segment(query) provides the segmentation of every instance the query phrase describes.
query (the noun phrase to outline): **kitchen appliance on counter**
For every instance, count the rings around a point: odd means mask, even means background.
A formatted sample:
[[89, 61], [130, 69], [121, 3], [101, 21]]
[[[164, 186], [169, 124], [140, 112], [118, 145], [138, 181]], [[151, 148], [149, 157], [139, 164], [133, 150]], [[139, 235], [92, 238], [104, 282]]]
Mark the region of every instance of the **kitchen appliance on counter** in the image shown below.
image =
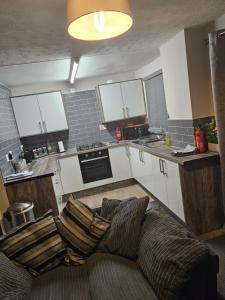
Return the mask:
[[58, 149], [59, 153], [61, 153], [65, 152], [65, 150], [64, 146], [63, 141], [59, 141], [58, 144]]
[[109, 179], [107, 178], [112, 178], [112, 173], [108, 149], [101, 149], [103, 150], [98, 150], [80, 154], [78, 154], [79, 161], [83, 180], [83, 184], [88, 183], [100, 180]]
[[140, 138], [144, 136], [148, 136], [149, 134], [149, 130], [148, 132], [149, 126], [148, 124], [138, 124], [136, 125], [132, 125], [123, 128], [123, 139], [128, 140], [134, 140]]

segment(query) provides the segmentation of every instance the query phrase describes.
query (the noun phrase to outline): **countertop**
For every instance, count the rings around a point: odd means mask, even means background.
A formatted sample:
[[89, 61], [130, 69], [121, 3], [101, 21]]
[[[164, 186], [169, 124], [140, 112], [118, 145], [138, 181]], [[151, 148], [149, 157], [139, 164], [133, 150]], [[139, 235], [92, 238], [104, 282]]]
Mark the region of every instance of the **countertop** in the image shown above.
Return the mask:
[[53, 176], [57, 169], [57, 160], [72, 156], [97, 150], [107, 149], [126, 145], [132, 147], [136, 148], [140, 150], [170, 161], [178, 164], [182, 166], [190, 166], [197, 162], [202, 161], [215, 160], [219, 161], [220, 157], [218, 153], [214, 152], [206, 152], [206, 153], [190, 155], [182, 157], [177, 157], [172, 154], [173, 148], [164, 145], [160, 146], [149, 147], [142, 145], [135, 144], [131, 141], [122, 141], [118, 143], [107, 143], [104, 147], [88, 150], [78, 152], [76, 148], [70, 149], [62, 153], [55, 153], [43, 158], [34, 161], [28, 165], [28, 170], [33, 171], [33, 175], [28, 177], [10, 180], [11, 181], [5, 181], [4, 185], [8, 185], [35, 179], [48, 176]]
[[6, 186], [27, 181], [49, 176], [53, 176], [56, 169], [56, 158], [53, 156], [49, 156], [42, 158], [38, 159], [27, 165], [27, 170], [29, 171], [33, 171], [33, 174], [30, 176], [22, 178], [14, 179], [8, 181], [4, 181], [4, 185]]

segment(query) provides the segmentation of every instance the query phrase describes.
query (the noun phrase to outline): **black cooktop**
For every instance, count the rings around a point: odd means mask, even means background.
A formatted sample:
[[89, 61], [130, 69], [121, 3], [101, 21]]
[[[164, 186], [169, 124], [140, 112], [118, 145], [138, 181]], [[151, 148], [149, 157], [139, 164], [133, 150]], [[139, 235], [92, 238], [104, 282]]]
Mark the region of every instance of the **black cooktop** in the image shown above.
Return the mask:
[[105, 144], [101, 142], [94, 142], [96, 143], [89, 144], [81, 145], [77, 147], [77, 151], [80, 152], [82, 151], [94, 149], [102, 147], [106, 146], [105, 145]]

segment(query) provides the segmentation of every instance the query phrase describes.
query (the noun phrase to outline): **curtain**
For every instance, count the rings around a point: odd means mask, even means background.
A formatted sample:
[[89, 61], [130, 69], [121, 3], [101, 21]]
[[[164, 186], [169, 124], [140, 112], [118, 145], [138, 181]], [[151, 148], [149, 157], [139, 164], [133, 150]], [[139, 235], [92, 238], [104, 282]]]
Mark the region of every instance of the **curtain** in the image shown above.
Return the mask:
[[225, 212], [225, 29], [209, 34], [209, 47], [210, 55], [211, 75], [212, 81], [213, 97], [215, 112], [216, 121], [217, 123], [218, 137], [220, 153], [221, 165], [222, 186], [223, 198], [223, 206]]

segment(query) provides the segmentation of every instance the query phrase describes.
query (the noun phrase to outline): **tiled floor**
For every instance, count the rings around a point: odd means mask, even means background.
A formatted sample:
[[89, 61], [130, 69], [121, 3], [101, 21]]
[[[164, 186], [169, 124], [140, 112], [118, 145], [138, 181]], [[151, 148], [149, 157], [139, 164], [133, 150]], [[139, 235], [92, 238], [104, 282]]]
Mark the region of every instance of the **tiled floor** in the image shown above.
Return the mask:
[[[82, 197], [78, 198], [80, 201], [92, 208], [101, 206], [102, 200], [104, 197], [118, 199], [122, 200], [133, 196], [140, 197], [146, 196], [147, 195], [149, 196], [146, 192], [141, 186], [137, 184], [133, 184], [133, 185], [128, 186], [112, 190], [101, 192], [101, 193], [90, 196]], [[65, 205], [65, 203], [59, 202], [59, 211], [61, 211]]]

